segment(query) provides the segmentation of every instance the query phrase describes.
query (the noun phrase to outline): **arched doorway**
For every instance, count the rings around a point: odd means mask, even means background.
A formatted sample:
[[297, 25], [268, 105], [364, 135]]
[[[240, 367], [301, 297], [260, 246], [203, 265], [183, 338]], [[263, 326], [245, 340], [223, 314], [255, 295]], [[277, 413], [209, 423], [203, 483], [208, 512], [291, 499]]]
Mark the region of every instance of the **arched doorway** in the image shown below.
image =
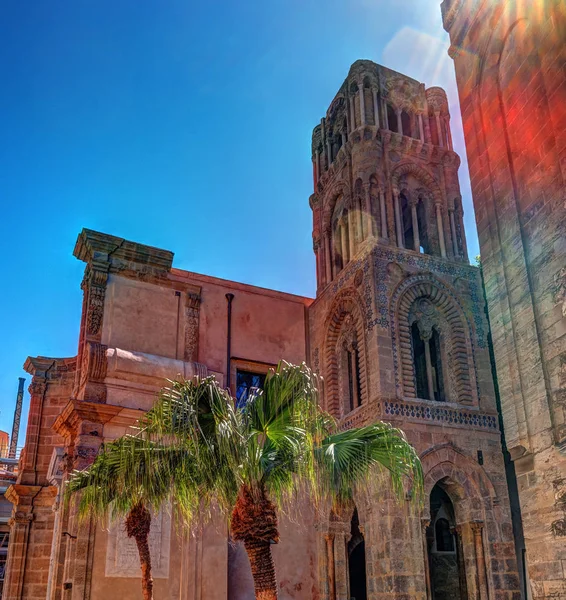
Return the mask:
[[427, 542], [432, 600], [467, 600], [466, 581], [461, 545], [455, 525], [454, 507], [450, 498], [440, 485], [436, 484], [433, 488], [430, 495], [430, 513], [431, 517], [430, 526], [427, 531]]
[[350, 600], [367, 600], [366, 566], [365, 547], [365, 541], [362, 533], [360, 529], [358, 512], [355, 508], [351, 522], [351, 537], [348, 543], [348, 560], [350, 591]]

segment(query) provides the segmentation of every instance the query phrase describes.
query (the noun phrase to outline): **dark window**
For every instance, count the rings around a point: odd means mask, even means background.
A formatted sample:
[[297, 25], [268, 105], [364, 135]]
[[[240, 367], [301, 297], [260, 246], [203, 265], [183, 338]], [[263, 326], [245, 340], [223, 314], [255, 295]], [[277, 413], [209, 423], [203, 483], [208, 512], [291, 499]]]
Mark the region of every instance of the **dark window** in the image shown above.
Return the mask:
[[257, 389], [261, 389], [264, 384], [266, 375], [242, 370], [237, 370], [236, 381], [236, 393], [237, 407], [242, 407], [247, 401], [249, 399], [250, 393]]
[[403, 135], [406, 136], [412, 137], [412, 133], [411, 120], [410, 116], [406, 111], [402, 111], [401, 116], [401, 120], [403, 132]]
[[393, 132], [398, 132], [397, 120], [397, 116], [395, 111], [392, 106], [391, 107], [388, 103], [387, 108], [387, 115], [389, 130]]
[[417, 323], [413, 323], [411, 331], [412, 335], [413, 357], [416, 385], [417, 398], [429, 399], [426, 366], [425, 347], [425, 343], [421, 338]]
[[401, 192], [400, 197], [400, 206], [403, 229], [403, 236], [404, 238], [403, 243], [405, 248], [412, 250], [414, 249], [414, 237], [411, 208], [405, 195]]
[[442, 372], [441, 353], [440, 336], [436, 328], [434, 327], [432, 336], [430, 340], [430, 346], [431, 362], [435, 400], [440, 401], [444, 401], [445, 399]]
[[351, 412], [354, 408], [354, 378], [353, 361], [352, 352], [348, 350], [346, 352], [348, 382], [349, 404], [349, 408]]
[[436, 550], [440, 552], [454, 552], [454, 542], [452, 533], [450, 531], [450, 526], [448, 520], [444, 518], [440, 518], [436, 520], [435, 528]]
[[417, 206], [417, 219], [419, 231], [420, 248], [420, 252], [430, 254], [430, 246], [428, 236], [428, 232], [425, 211], [425, 207], [422, 198], [419, 198]]
[[357, 600], [367, 600], [366, 567], [365, 544], [364, 538], [360, 530], [358, 512], [355, 508], [351, 523], [351, 537], [347, 545], [348, 555], [349, 578], [350, 586], [350, 598]]

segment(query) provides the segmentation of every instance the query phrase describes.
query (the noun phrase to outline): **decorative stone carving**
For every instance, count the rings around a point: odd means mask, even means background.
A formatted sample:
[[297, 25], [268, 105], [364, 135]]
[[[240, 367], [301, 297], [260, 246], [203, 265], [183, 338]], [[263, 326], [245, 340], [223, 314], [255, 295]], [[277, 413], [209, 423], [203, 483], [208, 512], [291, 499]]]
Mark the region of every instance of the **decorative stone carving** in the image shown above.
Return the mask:
[[201, 299], [200, 294], [194, 293], [187, 293], [187, 297], [185, 311], [185, 339], [184, 360], [188, 362], [196, 362], [198, 358], [199, 317], [200, 313], [200, 305]]
[[[135, 541], [125, 533], [123, 521], [116, 521], [109, 526], [105, 570], [105, 577], [140, 578], [140, 567], [139, 556]], [[154, 578], [167, 578], [169, 574], [171, 535], [171, 516], [167, 510], [162, 510], [156, 515], [152, 515], [151, 527], [149, 537], [149, 543], [152, 562], [152, 574]]]

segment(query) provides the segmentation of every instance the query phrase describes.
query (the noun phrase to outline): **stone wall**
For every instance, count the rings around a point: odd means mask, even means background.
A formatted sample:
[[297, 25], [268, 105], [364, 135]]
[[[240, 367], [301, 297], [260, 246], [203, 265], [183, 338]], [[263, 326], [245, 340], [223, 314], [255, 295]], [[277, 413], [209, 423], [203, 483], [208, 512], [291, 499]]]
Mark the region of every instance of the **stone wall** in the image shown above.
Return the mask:
[[566, 392], [566, 315], [564, 300], [566, 257], [566, 79], [565, 70], [566, 8], [561, 1], [536, 2], [502, 1], [484, 3], [444, 0], [442, 7], [445, 27], [450, 34], [464, 126], [475, 209], [507, 443], [517, 474], [533, 599], [566, 598], [563, 489], [566, 478], [566, 433], [564, 401]]

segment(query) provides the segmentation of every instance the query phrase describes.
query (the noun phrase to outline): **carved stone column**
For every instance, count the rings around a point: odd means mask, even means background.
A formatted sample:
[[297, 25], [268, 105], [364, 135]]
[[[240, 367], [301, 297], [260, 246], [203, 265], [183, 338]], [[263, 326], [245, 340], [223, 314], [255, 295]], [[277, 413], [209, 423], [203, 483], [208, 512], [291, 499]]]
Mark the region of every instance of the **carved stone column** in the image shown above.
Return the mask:
[[387, 218], [385, 196], [385, 192], [382, 188], [379, 191], [380, 221], [381, 221], [381, 237], [388, 240], [387, 222]]
[[360, 103], [360, 108], [361, 124], [363, 127], [366, 123], [365, 106], [365, 98], [364, 85], [362, 80], [358, 86], [359, 87]]
[[351, 125], [351, 129], [352, 131], [356, 129], [355, 108], [354, 101], [355, 103], [354, 96], [350, 96], [349, 101], [349, 107], [351, 116], [350, 119]]
[[420, 252], [420, 244], [419, 227], [417, 213], [417, 202], [411, 198], [410, 207], [411, 207], [412, 225], [413, 229], [414, 249], [416, 252]]
[[186, 295], [185, 316], [185, 332], [184, 355], [184, 361], [189, 362], [198, 362], [199, 323], [200, 317], [200, 310], [201, 298], [200, 293], [188, 291]]
[[450, 123], [450, 115], [445, 115], [444, 120], [446, 135], [449, 150], [453, 150], [453, 143], [451, 134]]
[[440, 112], [439, 111], [435, 111], [435, 117], [437, 129], [438, 139], [438, 143], [440, 147], [444, 147], [445, 146], [443, 138], [443, 134], [441, 124], [440, 116]]
[[335, 588], [336, 592], [335, 600], [349, 600], [349, 579], [347, 545], [347, 534], [345, 530], [340, 530], [335, 532], [334, 537]]
[[329, 600], [336, 600], [335, 571], [334, 542], [334, 533], [328, 533], [324, 536], [326, 544], [327, 579], [328, 591], [328, 596]]
[[456, 228], [454, 214], [454, 208], [449, 208], [450, 231], [451, 233], [453, 253], [455, 257], [459, 257], [460, 255], [458, 247], [457, 239], [456, 234]]
[[331, 229], [324, 230], [323, 238], [324, 244], [325, 262], [326, 284], [330, 283], [332, 280], [332, 259], [330, 237], [331, 239]]
[[468, 598], [465, 563], [462, 539], [462, 529], [460, 525], [458, 525], [450, 530], [455, 539], [458, 565], [458, 570], [460, 594], [461, 598]]
[[446, 258], [446, 250], [444, 234], [444, 229], [442, 215], [442, 208], [440, 203], [436, 201], [435, 206], [437, 225], [440, 246], [441, 254], [442, 258]]
[[483, 546], [483, 522], [477, 521], [470, 523], [474, 538], [474, 545], [479, 595], [479, 600], [489, 600], [487, 581], [487, 575], [484, 551]]
[[348, 230], [349, 252], [349, 260], [353, 260], [356, 252], [355, 226], [354, 217], [355, 209], [353, 206], [348, 213]]
[[14, 506], [11, 518], [8, 523], [10, 527], [10, 541], [8, 557], [6, 567], [6, 578], [2, 595], [11, 600], [22, 600], [26, 560], [28, 549], [29, 531], [34, 518], [33, 511], [33, 498], [42, 490], [41, 486], [11, 485], [4, 495]]
[[374, 123], [376, 127], [380, 128], [380, 123], [378, 105], [377, 91], [374, 87], [372, 90], [373, 101], [374, 119]]
[[342, 268], [345, 267], [348, 261], [348, 248], [346, 232], [347, 221], [343, 217], [340, 222], [340, 234], [341, 250]]
[[397, 128], [399, 135], [403, 135], [403, 126], [402, 122], [401, 113], [402, 111], [399, 109], [396, 110]]
[[371, 187], [368, 183], [365, 186], [365, 202], [364, 219], [365, 223], [364, 228], [366, 237], [375, 236], [375, 226], [374, 211], [377, 209], [373, 205], [371, 194]]
[[420, 112], [418, 116], [419, 132], [421, 142], [425, 143], [425, 137], [423, 123], [423, 116]]
[[432, 596], [430, 576], [430, 565], [428, 552], [427, 533], [430, 526], [430, 519], [424, 517], [421, 521], [422, 540], [425, 575], [426, 597], [427, 600], [432, 600]]
[[399, 194], [398, 190], [394, 189], [393, 192], [393, 202], [395, 214], [395, 220], [397, 240], [397, 246], [400, 248], [404, 248], [403, 235], [399, 202]]

